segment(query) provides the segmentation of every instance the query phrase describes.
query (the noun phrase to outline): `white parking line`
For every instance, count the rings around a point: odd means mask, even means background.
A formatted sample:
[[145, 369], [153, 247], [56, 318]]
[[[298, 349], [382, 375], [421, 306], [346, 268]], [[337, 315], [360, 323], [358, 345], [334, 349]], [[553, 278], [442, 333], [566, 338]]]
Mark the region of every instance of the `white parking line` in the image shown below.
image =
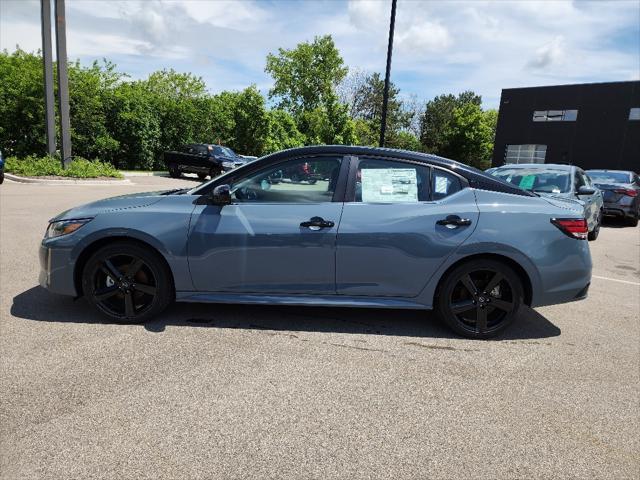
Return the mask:
[[592, 278], [596, 278], [599, 279], [612, 281], [627, 284], [638, 286], [640, 286], [640, 282], [636, 282], [618, 279], [607, 277], [592, 275]]

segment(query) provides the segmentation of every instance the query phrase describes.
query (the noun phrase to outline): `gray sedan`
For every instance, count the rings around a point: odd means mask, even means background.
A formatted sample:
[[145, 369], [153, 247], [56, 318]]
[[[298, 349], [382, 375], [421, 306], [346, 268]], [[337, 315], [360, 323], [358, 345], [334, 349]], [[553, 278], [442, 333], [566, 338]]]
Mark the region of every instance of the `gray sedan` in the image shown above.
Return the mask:
[[590, 170], [586, 172], [592, 180], [596, 187], [602, 191], [604, 199], [604, 214], [624, 219], [629, 226], [637, 226], [640, 218], [640, 176], [634, 172], [629, 171], [609, 170]]
[[[324, 146], [288, 150], [261, 158], [190, 190], [142, 193], [102, 200], [66, 211], [51, 220], [40, 248], [40, 284], [55, 293], [84, 297], [109, 319], [120, 322], [145, 321], [162, 312], [173, 300], [185, 302], [265, 304], [436, 310], [440, 318], [458, 333], [476, 339], [497, 335], [516, 319], [523, 304], [534, 307], [574, 301], [586, 297], [591, 277], [591, 259], [587, 241], [587, 225], [581, 204], [566, 199], [541, 197], [455, 161], [421, 153], [360, 147]], [[302, 167], [316, 182], [277, 181], [277, 172], [299, 171]]]
[[588, 240], [595, 240], [599, 234], [603, 213], [603, 200], [602, 193], [592, 185], [591, 180], [581, 168], [572, 165], [554, 164], [509, 164], [494, 169], [490, 174], [496, 177], [542, 196], [553, 198], [560, 198], [574, 202], [582, 208], [589, 227]]

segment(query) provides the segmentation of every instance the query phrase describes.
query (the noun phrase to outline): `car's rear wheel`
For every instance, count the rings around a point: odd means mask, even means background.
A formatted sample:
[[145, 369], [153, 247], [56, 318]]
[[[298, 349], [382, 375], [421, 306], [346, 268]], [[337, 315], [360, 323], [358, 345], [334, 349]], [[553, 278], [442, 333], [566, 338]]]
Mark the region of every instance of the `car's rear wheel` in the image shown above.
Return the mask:
[[168, 168], [169, 168], [169, 173], [170, 177], [174, 178], [178, 178], [181, 176], [181, 172], [177, 164], [173, 163], [171, 163]]
[[207, 174], [205, 173], [197, 173], [198, 178], [201, 180], [205, 180], [207, 176]]
[[118, 242], [101, 248], [90, 257], [83, 270], [82, 279], [83, 292], [87, 299], [102, 313], [110, 319], [118, 322], [133, 323], [143, 322], [162, 312], [174, 299], [170, 270], [157, 254], [133, 242]]
[[638, 216], [634, 216], [636, 217], [627, 217], [626, 219], [626, 223], [628, 226], [635, 227], [638, 225], [639, 221]]
[[588, 232], [588, 240], [591, 241], [595, 241], [598, 237], [600, 231], [602, 220], [602, 211], [600, 211], [596, 224], [591, 232]]
[[209, 175], [211, 179], [213, 179], [218, 176], [222, 173], [222, 170], [215, 168], [211, 168], [209, 172]]
[[461, 264], [448, 273], [439, 286], [436, 304], [436, 312], [455, 332], [466, 337], [480, 339], [489, 338], [497, 335], [503, 331], [514, 321], [523, 302], [524, 292], [522, 282], [514, 270], [503, 262], [490, 259], [477, 259]]

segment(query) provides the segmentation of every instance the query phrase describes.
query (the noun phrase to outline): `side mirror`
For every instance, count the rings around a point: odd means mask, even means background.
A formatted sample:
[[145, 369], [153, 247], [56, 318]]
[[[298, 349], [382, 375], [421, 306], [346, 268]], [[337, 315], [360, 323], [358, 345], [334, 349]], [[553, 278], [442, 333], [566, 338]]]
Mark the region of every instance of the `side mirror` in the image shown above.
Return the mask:
[[212, 204], [222, 206], [231, 204], [232, 202], [231, 194], [229, 185], [224, 184], [215, 187], [210, 195], [210, 200]]
[[587, 195], [592, 195], [596, 193], [596, 190], [593, 188], [586, 186], [581, 186], [578, 191], [577, 194], [578, 196]]

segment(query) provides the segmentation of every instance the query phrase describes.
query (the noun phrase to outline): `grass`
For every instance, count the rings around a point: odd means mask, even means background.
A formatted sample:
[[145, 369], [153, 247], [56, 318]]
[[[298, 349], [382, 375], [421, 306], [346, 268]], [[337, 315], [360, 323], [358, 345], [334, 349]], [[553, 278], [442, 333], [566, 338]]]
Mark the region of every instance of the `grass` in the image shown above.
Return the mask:
[[6, 158], [5, 171], [16, 175], [32, 177], [47, 176], [54, 176], [76, 178], [97, 178], [101, 177], [122, 178], [123, 176], [114, 166], [108, 163], [99, 161], [92, 161], [79, 157], [75, 157], [68, 168], [64, 169], [59, 159], [52, 156], [39, 157], [35, 156], [29, 156], [24, 158], [10, 157]]

